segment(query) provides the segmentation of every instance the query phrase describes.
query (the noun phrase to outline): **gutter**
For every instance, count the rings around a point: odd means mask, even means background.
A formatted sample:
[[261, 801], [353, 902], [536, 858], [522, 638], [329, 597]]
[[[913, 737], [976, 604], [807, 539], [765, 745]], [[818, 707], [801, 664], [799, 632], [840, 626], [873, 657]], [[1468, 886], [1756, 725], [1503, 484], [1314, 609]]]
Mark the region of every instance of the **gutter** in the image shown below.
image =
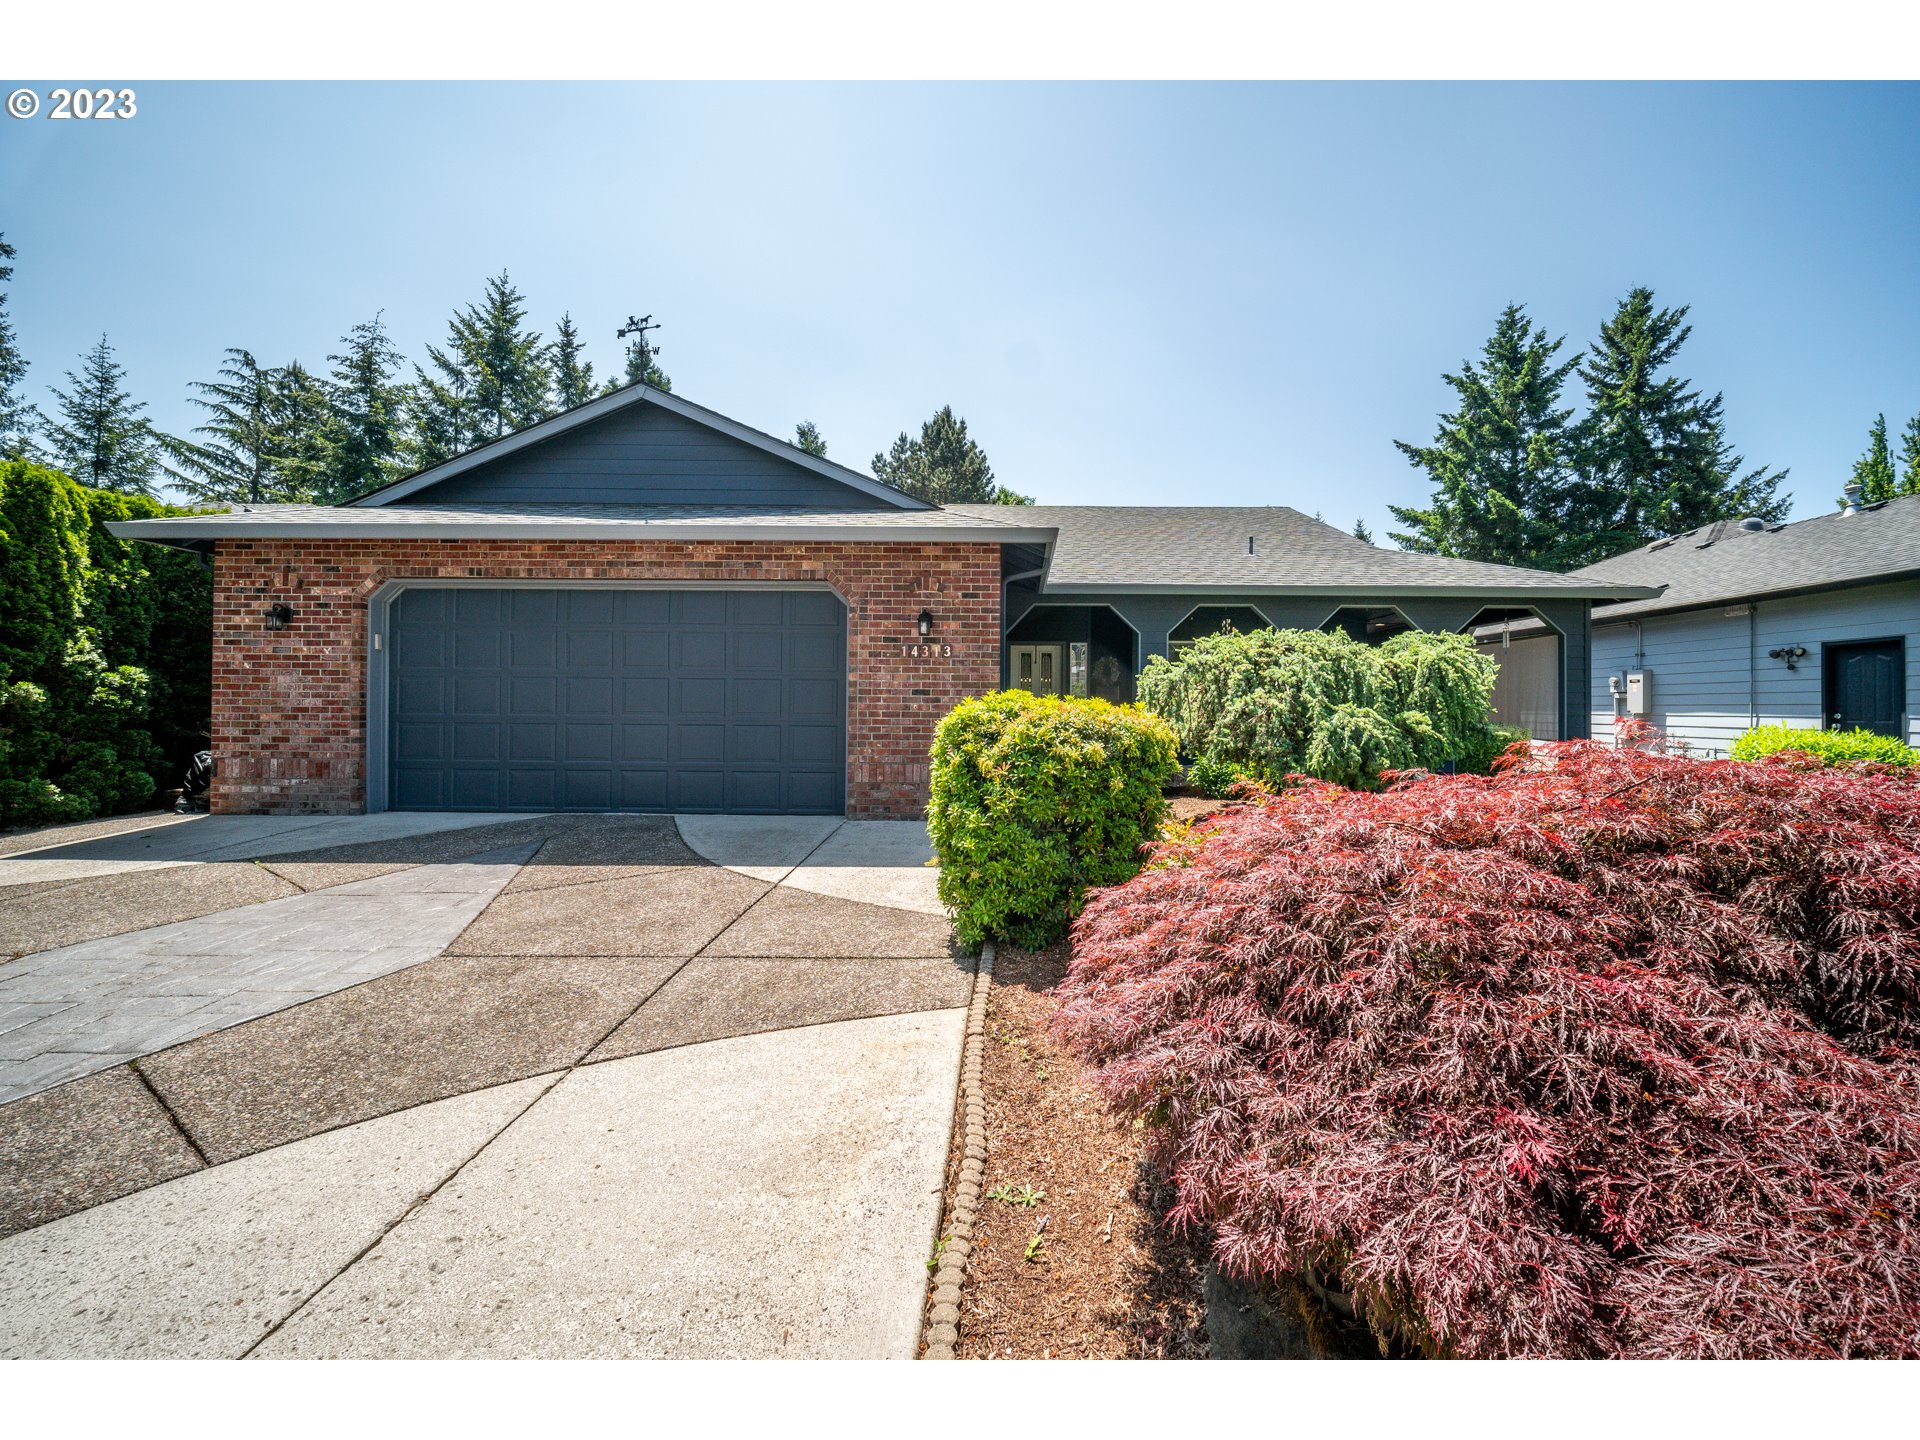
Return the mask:
[[1051, 528], [886, 525], [824, 525], [626, 521], [602, 521], [434, 524], [380, 519], [377, 508], [350, 522], [262, 520], [220, 524], [188, 517], [106, 522], [110, 534], [189, 549], [214, 540], [284, 539], [406, 539], [436, 541], [501, 540], [678, 540], [845, 541], [879, 543], [895, 539], [939, 543], [1051, 544], [1056, 532]]
[[1391, 584], [1345, 585], [1341, 584], [1301, 585], [1230, 583], [1162, 583], [1150, 584], [1049, 582], [1044, 589], [1048, 595], [1292, 596], [1395, 599], [1407, 597], [1485, 599], [1489, 604], [1502, 598], [1537, 600], [1556, 599], [1625, 602], [1657, 598], [1659, 587], [1623, 585], [1536, 586]]

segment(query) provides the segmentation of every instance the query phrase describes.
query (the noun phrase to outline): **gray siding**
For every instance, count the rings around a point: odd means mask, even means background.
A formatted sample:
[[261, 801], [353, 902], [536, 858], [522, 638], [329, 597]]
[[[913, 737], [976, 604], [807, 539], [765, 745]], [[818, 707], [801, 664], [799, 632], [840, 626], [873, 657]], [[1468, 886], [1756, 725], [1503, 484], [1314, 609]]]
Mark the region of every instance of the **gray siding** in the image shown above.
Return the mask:
[[[1636, 667], [1636, 649], [1643, 651], [1642, 667], [1652, 676], [1649, 721], [1703, 753], [1722, 755], [1752, 724], [1822, 725], [1822, 643], [1904, 637], [1908, 645], [1907, 731], [1910, 744], [1920, 740], [1920, 581], [1905, 582], [1757, 602], [1754, 615], [1728, 614], [1726, 607], [1644, 617], [1640, 637], [1629, 623], [1608, 624], [1602, 614], [1594, 627], [1592, 721], [1595, 737], [1609, 737], [1615, 715], [1624, 711], [1610, 696], [1608, 681]], [[1793, 671], [1767, 655], [1771, 649], [1801, 644], [1809, 651]]]
[[466, 503], [601, 503], [790, 506], [842, 510], [886, 507], [887, 502], [650, 404], [638, 404], [422, 489], [394, 504], [444, 507]]

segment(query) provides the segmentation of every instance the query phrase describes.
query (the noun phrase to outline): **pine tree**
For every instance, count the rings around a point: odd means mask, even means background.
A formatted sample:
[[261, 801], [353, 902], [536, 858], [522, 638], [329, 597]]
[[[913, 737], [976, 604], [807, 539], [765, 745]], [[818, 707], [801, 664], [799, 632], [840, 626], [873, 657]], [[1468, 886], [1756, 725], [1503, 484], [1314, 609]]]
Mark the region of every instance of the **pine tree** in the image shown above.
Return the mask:
[[1749, 469], [1726, 437], [1722, 395], [1704, 398], [1687, 379], [1666, 373], [1692, 331], [1684, 322], [1689, 307], [1656, 310], [1652, 291], [1640, 286], [1621, 302], [1578, 373], [1586, 385], [1590, 410], [1579, 428], [1579, 477], [1570, 490], [1556, 563], [1571, 569], [1665, 536], [1689, 531], [1716, 520], [1753, 516], [1772, 521], [1784, 520], [1790, 502], [1776, 493], [1787, 472]]
[[162, 468], [162, 446], [177, 443], [156, 433], [144, 417], [145, 403], [133, 401], [123, 385], [127, 371], [114, 360], [112, 349], [105, 334], [82, 359], [80, 373], [65, 372], [71, 391], [52, 390], [59, 414], [46, 422], [45, 432], [55, 466], [77, 481], [94, 488], [152, 495]]
[[[1886, 420], [1882, 412], [1870, 428], [1868, 449], [1853, 465], [1852, 483], [1859, 486], [1863, 503], [1873, 503], [1890, 499], [1897, 491], [1897, 478], [1890, 448]], [[1844, 508], [1846, 501], [1843, 496], [1836, 503]]]
[[1457, 373], [1442, 376], [1459, 398], [1456, 410], [1442, 415], [1434, 443], [1424, 446], [1394, 441], [1413, 466], [1426, 472], [1436, 488], [1428, 509], [1390, 506], [1394, 518], [1409, 529], [1391, 536], [1402, 548], [1424, 553], [1520, 565], [1553, 564], [1563, 541], [1559, 513], [1570, 471], [1572, 411], [1560, 405], [1564, 383], [1581, 357], [1555, 362], [1565, 339], [1549, 339], [1546, 329], [1532, 325], [1522, 305], [1508, 304], [1483, 348], [1480, 363], [1464, 360]]
[[1908, 423], [1901, 433], [1900, 468], [1898, 483], [1898, 493], [1903, 495], [1920, 494], [1920, 414], [1916, 414]]
[[[20, 351], [11, 321], [5, 312], [6, 293], [0, 289], [0, 460], [24, 457], [31, 452], [31, 434], [36, 416], [34, 408], [21, 391], [29, 364]], [[13, 273], [11, 262], [16, 256], [16, 249], [0, 235], [0, 287], [10, 281]]]
[[173, 462], [168, 468], [178, 488], [197, 500], [258, 505], [292, 498], [277, 492], [272, 463], [274, 390], [273, 371], [259, 365], [249, 350], [229, 347], [217, 381], [192, 383], [190, 388], [199, 392], [190, 402], [207, 412], [208, 421], [191, 432], [205, 441], [179, 440], [166, 447]]
[[[875, 454], [872, 467], [875, 477], [912, 495], [936, 504], [993, 503], [1001, 498], [985, 453], [968, 435], [965, 421], [955, 416], [951, 406], [944, 406], [924, 425], [917, 440], [902, 431], [887, 454]], [[999, 503], [1021, 503], [1013, 499]]]
[[1354, 537], [1368, 544], [1373, 544], [1373, 535], [1363, 517], [1357, 519], [1352, 532]]
[[553, 374], [557, 405], [561, 411], [571, 409], [595, 397], [592, 362], [582, 360], [583, 348], [569, 313], [562, 316], [556, 327], [555, 340], [550, 348], [549, 361]]
[[671, 394], [672, 384], [670, 378], [658, 364], [658, 349], [650, 344], [643, 334], [629, 341], [625, 354], [624, 378], [616, 381], [610, 381], [606, 387], [607, 392], [637, 383], [643, 383]]
[[335, 503], [355, 498], [395, 479], [402, 469], [400, 454], [407, 401], [406, 387], [393, 379], [404, 359], [391, 342], [378, 312], [372, 321], [354, 326], [342, 340], [342, 352], [328, 356], [331, 366], [329, 391], [335, 435], [330, 470], [320, 488], [322, 498]]
[[271, 453], [274, 483], [279, 492], [291, 498], [306, 499], [325, 498], [337, 469], [342, 432], [326, 385], [296, 360], [273, 372]]
[[796, 426], [795, 443], [799, 448], [811, 455], [824, 458], [827, 454], [827, 445], [814, 423], [809, 420], [804, 420]]
[[551, 372], [540, 334], [524, 329], [525, 301], [504, 272], [488, 280], [482, 301], [455, 313], [445, 348], [428, 346], [432, 372], [418, 366], [410, 410], [414, 418], [409, 457], [417, 465], [431, 464], [535, 423], [551, 414]]

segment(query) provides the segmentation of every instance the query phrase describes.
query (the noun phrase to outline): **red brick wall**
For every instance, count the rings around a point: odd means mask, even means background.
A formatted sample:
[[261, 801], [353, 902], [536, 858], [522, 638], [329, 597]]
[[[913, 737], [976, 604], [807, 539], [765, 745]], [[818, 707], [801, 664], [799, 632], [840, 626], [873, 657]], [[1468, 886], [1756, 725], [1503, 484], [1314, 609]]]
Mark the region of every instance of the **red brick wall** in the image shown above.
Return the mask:
[[[856, 818], [911, 818], [920, 815], [927, 799], [928, 751], [936, 720], [962, 698], [995, 688], [999, 681], [999, 555], [995, 545], [966, 543], [563, 542], [344, 540], [221, 540], [215, 551], [213, 745], [218, 763], [211, 808], [224, 813], [359, 813], [365, 806], [367, 601], [384, 582], [405, 578], [752, 581], [825, 581], [848, 603], [848, 814]], [[917, 642], [916, 617], [924, 607], [937, 615], [934, 642], [953, 646], [949, 658], [906, 659], [900, 648]], [[295, 618], [285, 631], [265, 630], [264, 613], [277, 602], [292, 606]]]

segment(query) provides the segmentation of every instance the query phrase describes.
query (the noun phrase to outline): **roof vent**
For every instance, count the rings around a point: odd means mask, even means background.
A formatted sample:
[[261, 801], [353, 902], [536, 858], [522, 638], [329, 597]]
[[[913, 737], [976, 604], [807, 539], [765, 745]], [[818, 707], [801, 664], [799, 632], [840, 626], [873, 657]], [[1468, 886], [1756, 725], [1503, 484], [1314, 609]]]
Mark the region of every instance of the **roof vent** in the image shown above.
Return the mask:
[[1841, 515], [1846, 516], [1857, 514], [1859, 510], [1859, 502], [1863, 493], [1861, 485], [1856, 482], [1849, 482], [1843, 488], [1845, 503]]
[[1738, 527], [1742, 532], [1751, 533], [1758, 533], [1767, 529], [1767, 525], [1764, 520], [1756, 516], [1743, 517], [1739, 522]]

